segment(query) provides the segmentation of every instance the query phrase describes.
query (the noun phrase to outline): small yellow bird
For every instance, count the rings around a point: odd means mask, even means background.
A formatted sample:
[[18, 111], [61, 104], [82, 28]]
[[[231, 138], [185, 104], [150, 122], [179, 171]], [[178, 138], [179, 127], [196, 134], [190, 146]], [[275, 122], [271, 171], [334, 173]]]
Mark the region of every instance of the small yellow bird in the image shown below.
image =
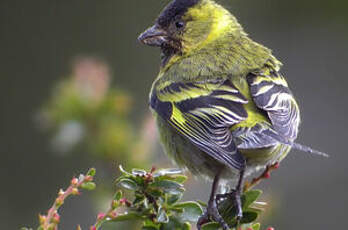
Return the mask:
[[213, 186], [206, 213], [197, 222], [198, 229], [209, 220], [217, 221], [225, 230], [230, 228], [218, 212], [216, 194], [220, 179], [229, 180], [238, 179], [237, 187], [227, 194], [234, 198], [238, 212], [238, 218], [242, 218], [241, 199], [243, 178], [251, 173], [281, 161], [292, 148], [318, 154], [324, 154], [294, 142], [298, 134], [300, 119], [299, 107], [290, 90], [286, 81], [280, 72], [281, 64], [272, 54], [270, 50], [250, 39], [232, 14], [212, 0], [173, 0], [162, 12], [153, 26], [140, 35], [139, 39], [142, 43], [162, 48], [160, 73], [153, 84], [150, 95], [150, 105], [157, 123], [162, 143], [167, 153], [180, 166], [189, 170], [195, 175], [213, 179]]

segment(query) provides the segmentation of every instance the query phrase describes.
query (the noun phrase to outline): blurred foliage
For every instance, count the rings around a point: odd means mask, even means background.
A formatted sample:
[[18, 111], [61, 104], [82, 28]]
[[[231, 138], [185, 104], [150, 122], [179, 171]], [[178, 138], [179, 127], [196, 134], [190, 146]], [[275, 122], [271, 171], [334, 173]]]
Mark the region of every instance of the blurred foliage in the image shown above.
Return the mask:
[[[108, 211], [98, 213], [95, 224], [90, 227], [90, 230], [97, 230], [107, 223], [116, 223], [129, 221], [142, 223], [141, 230], [191, 230], [191, 223], [195, 224], [203, 213], [203, 210], [206, 204], [202, 202], [190, 201], [181, 201], [185, 189], [183, 184], [187, 178], [180, 169], [161, 169], [157, 170], [153, 168], [148, 172], [141, 169], [134, 169], [130, 172], [125, 171], [120, 165], [121, 176], [117, 178], [116, 183], [123, 190], [117, 190], [114, 195], [110, 203]], [[234, 229], [238, 227], [238, 230], [260, 230], [260, 224], [254, 222], [262, 210], [258, 206], [257, 200], [261, 193], [259, 190], [251, 190], [244, 193], [242, 197], [243, 217], [238, 226], [236, 221], [237, 210], [232, 200], [228, 198], [218, 204], [219, 211], [228, 224]], [[39, 226], [36, 230], [58, 230], [58, 226], [61, 220], [58, 212], [64, 203], [67, 197], [80, 194], [80, 189], [93, 190], [97, 187], [93, 181], [95, 174], [95, 169], [90, 169], [87, 173], [71, 180], [70, 185], [65, 191], [60, 189], [58, 196], [51, 208], [47, 211], [47, 215], [39, 215]], [[204, 224], [202, 230], [216, 230], [220, 228], [219, 224], [212, 222]], [[22, 228], [22, 230], [33, 230], [28, 228]], [[131, 193], [124, 194], [125, 190]], [[76, 229], [81, 230], [80, 225]]]
[[[147, 119], [144, 124], [146, 130], [137, 132], [130, 118], [130, 114], [132, 110], [132, 98], [126, 91], [120, 88], [111, 87], [111, 75], [108, 65], [102, 61], [95, 58], [87, 57], [76, 59], [74, 64], [71, 76], [58, 83], [51, 97], [45, 104], [41, 110], [40, 117], [40, 121], [45, 130], [50, 130], [53, 135], [52, 143], [55, 150], [62, 153], [67, 153], [71, 152], [78, 147], [82, 147], [96, 157], [106, 160], [115, 160], [119, 163], [127, 162], [130, 166], [135, 166], [144, 165], [151, 148], [151, 144], [155, 138], [153, 133], [155, 129], [151, 129], [151, 120]], [[132, 157], [136, 151], [136, 157]], [[148, 134], [152, 131], [152, 135]], [[152, 141], [148, 139], [152, 137]]]

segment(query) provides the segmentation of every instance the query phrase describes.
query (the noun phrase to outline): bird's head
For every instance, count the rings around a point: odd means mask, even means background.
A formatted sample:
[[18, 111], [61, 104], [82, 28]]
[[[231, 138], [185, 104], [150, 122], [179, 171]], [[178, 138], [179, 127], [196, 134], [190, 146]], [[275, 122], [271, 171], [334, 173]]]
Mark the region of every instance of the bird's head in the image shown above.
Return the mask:
[[162, 63], [163, 65], [173, 56], [177, 55], [182, 56], [189, 55], [203, 48], [214, 47], [219, 43], [215, 42], [221, 38], [228, 37], [233, 41], [232, 39], [244, 34], [243, 30], [235, 18], [225, 9], [211, 0], [174, 0], [167, 5], [155, 22], [155, 24], [140, 35], [138, 39], [143, 43], [150, 46], [160, 47], [162, 51]]

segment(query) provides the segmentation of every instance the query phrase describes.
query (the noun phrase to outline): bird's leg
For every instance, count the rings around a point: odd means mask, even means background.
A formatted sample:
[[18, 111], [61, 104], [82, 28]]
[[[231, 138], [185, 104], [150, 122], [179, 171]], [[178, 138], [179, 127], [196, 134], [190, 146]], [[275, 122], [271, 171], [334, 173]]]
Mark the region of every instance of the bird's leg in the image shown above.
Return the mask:
[[271, 165], [268, 165], [264, 171], [259, 177], [255, 178], [250, 182], [246, 182], [244, 186], [244, 192], [247, 191], [258, 184], [259, 184], [262, 179], [266, 179], [270, 178], [270, 173], [274, 170], [279, 168], [279, 162], [277, 162]]
[[205, 212], [198, 220], [197, 225], [197, 230], [201, 230], [202, 225], [211, 221], [215, 221], [219, 223], [223, 228], [223, 230], [227, 230], [230, 228], [229, 227], [225, 221], [224, 221], [219, 212], [217, 206], [216, 198], [215, 198], [219, 183], [219, 177], [220, 179], [221, 170], [215, 177], [213, 182], [212, 189], [208, 203], [208, 204], [207, 208]]
[[218, 201], [226, 198], [231, 197], [231, 199], [234, 203], [234, 205], [237, 209], [237, 222], [239, 222], [242, 218], [243, 216], [241, 198], [243, 181], [244, 179], [244, 174], [245, 170], [243, 168], [240, 172], [238, 183], [235, 189], [234, 189], [229, 193], [224, 194], [220, 194], [216, 195], [216, 200]]
[[240, 175], [238, 183], [236, 189], [232, 191], [232, 196], [233, 194], [235, 199], [237, 210], [237, 218], [238, 222], [240, 221], [243, 216], [241, 200], [242, 188], [244, 177], [244, 170], [243, 168], [240, 172]]

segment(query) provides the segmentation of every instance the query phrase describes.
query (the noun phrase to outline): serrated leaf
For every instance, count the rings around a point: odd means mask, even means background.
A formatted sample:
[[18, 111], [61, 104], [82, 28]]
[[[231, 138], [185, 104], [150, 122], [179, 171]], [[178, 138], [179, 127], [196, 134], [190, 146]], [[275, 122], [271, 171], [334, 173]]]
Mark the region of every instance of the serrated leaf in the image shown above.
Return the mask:
[[96, 188], [96, 184], [93, 182], [87, 182], [85, 183], [84, 183], [81, 185], [81, 189], [82, 188], [86, 190], [94, 190]]
[[137, 185], [133, 180], [125, 178], [122, 178], [118, 183], [118, 185], [126, 189], [134, 191], [137, 190], [138, 186]]
[[156, 171], [153, 175], [153, 177], [156, 177], [168, 175], [174, 175], [181, 174], [184, 172], [181, 169], [171, 168], [167, 169], [161, 169]]
[[190, 201], [188, 202], [184, 202], [174, 205], [175, 208], [183, 208], [184, 210], [184, 212], [178, 216], [182, 219], [183, 222], [189, 221], [190, 222], [197, 222], [199, 217], [203, 214], [203, 211], [201, 207], [197, 202]]
[[180, 184], [176, 182], [167, 180], [160, 180], [151, 184], [151, 187], [155, 187], [161, 189], [165, 192], [171, 194], [178, 194], [183, 192], [184, 190], [183, 186]]
[[242, 196], [242, 198], [241, 196], [242, 202], [243, 210], [247, 208], [254, 202], [255, 202], [262, 193], [262, 191], [260, 190], [252, 190], [245, 192]]

